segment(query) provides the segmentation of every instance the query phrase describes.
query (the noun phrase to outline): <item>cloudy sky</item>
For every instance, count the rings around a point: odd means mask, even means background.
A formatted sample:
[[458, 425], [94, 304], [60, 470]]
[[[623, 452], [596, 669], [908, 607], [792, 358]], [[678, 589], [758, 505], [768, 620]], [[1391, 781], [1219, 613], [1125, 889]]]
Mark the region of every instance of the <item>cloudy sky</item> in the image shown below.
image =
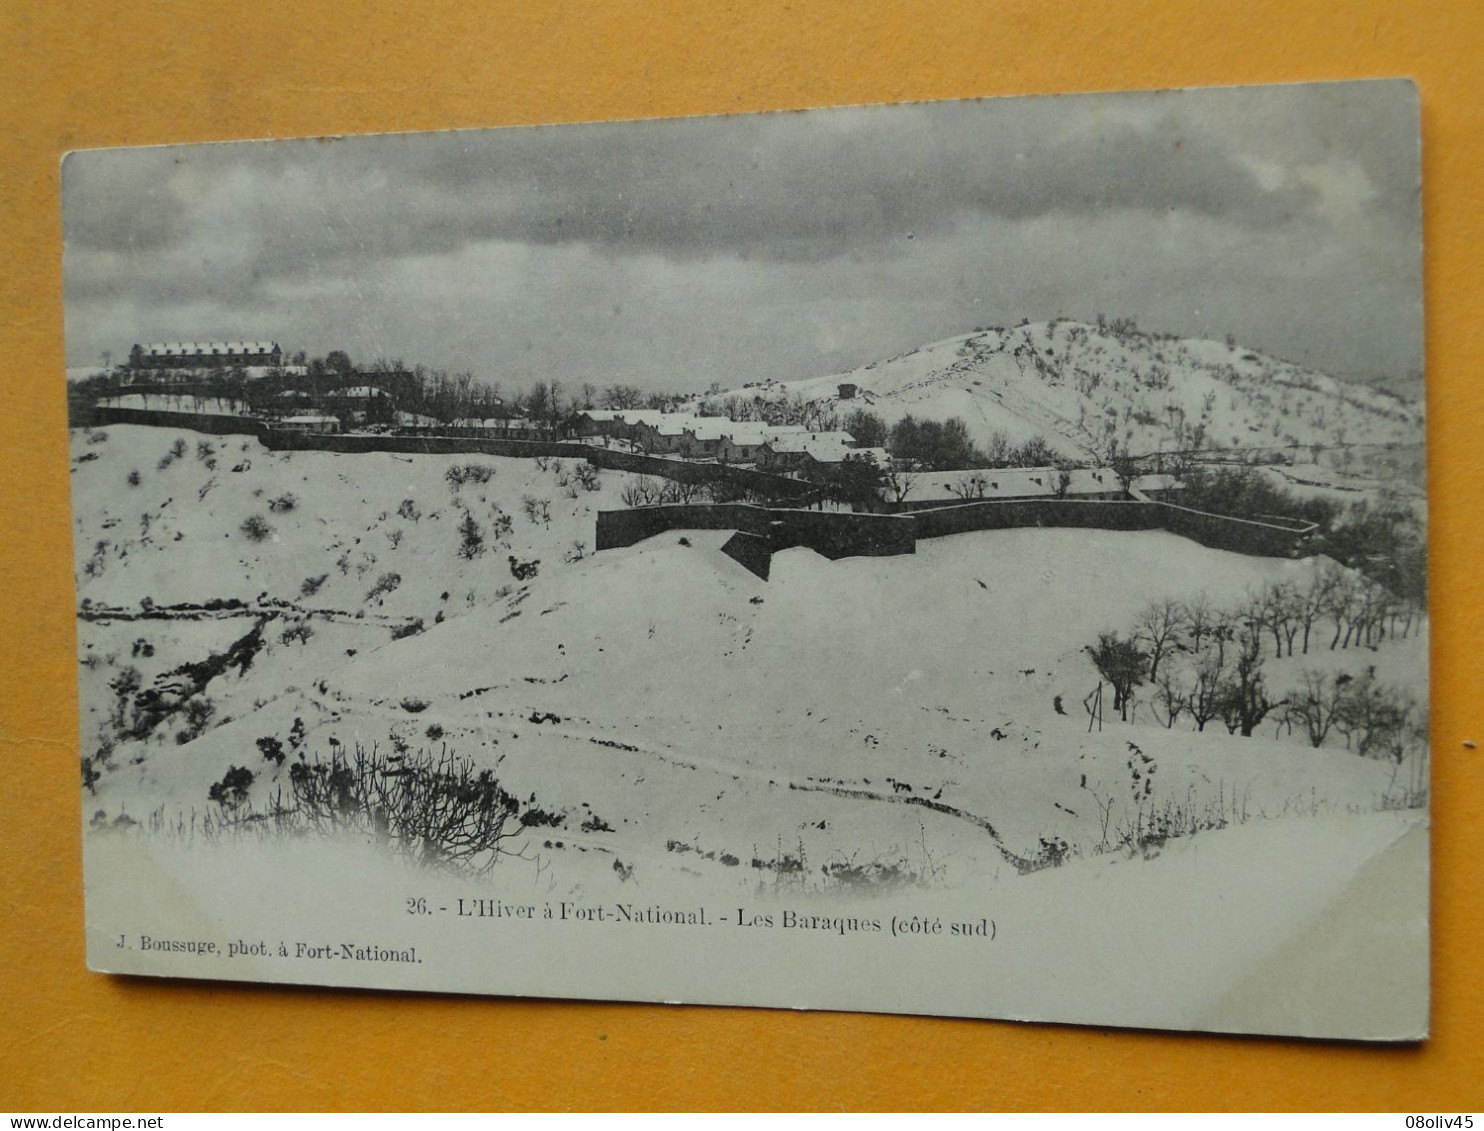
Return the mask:
[[1133, 316], [1142, 327], [1192, 336], [1236, 335], [1246, 345], [1348, 377], [1393, 376], [1421, 368], [1421, 290], [1417, 105], [1411, 86], [1392, 82], [920, 104], [667, 121], [83, 152], [68, 157], [63, 173], [68, 366], [123, 360], [134, 341], [270, 339], [317, 356], [341, 348], [360, 363], [383, 357], [472, 372], [509, 390], [539, 379], [691, 389], [831, 373], [980, 326], [1064, 317]]

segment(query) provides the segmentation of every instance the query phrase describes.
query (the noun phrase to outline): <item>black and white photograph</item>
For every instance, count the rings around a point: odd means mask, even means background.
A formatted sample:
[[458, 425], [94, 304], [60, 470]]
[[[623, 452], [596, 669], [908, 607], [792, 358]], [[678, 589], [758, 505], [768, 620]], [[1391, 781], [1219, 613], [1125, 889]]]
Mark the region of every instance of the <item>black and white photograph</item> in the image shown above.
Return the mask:
[[79, 151], [62, 166], [66, 342], [81, 723], [80, 794], [89, 966], [109, 973], [478, 994], [864, 1011], [1361, 1040], [1421, 1040], [1428, 1034], [1428, 614], [1419, 105], [1406, 80], [818, 108], [756, 115]]

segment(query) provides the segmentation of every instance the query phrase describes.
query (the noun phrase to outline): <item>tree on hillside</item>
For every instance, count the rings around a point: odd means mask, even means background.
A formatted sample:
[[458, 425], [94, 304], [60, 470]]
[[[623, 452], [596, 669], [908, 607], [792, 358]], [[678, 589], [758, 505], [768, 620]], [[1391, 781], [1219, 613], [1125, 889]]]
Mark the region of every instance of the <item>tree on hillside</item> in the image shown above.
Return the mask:
[[611, 410], [639, 409], [645, 402], [645, 393], [636, 386], [624, 384], [613, 384], [604, 389], [601, 398], [602, 407]]
[[1304, 671], [1301, 685], [1289, 693], [1284, 718], [1291, 724], [1299, 724], [1312, 747], [1321, 747], [1345, 708], [1346, 688], [1354, 679], [1346, 673], [1325, 673], [1309, 669]]
[[546, 382], [539, 380], [533, 383], [524, 400], [525, 410], [532, 421], [543, 426], [549, 425], [553, 417], [555, 401], [552, 388]]
[[1217, 653], [1209, 649], [1198, 656], [1194, 669], [1194, 683], [1187, 696], [1186, 707], [1196, 725], [1197, 731], [1203, 731], [1206, 724], [1220, 715], [1223, 689], [1226, 681], [1226, 672]]
[[883, 483], [890, 495], [892, 503], [899, 505], [905, 501], [914, 488], [915, 482], [912, 475], [892, 461], [883, 471]]
[[1152, 683], [1157, 679], [1162, 660], [1177, 647], [1184, 627], [1183, 606], [1177, 601], [1166, 598], [1146, 606], [1139, 615], [1134, 627], [1134, 639], [1145, 648], [1149, 663], [1148, 677]]
[[1180, 715], [1188, 709], [1190, 704], [1190, 691], [1172, 665], [1167, 665], [1157, 678], [1152, 677], [1151, 682], [1155, 685], [1154, 700], [1155, 706], [1163, 710], [1165, 714], [1164, 724], [1167, 729], [1172, 728]]
[[913, 467], [928, 470], [952, 470], [970, 468], [983, 462], [983, 458], [974, 448], [965, 423], [959, 418], [951, 418], [942, 422], [918, 419], [907, 413], [889, 432], [889, 448], [894, 459]]
[[1006, 452], [1006, 461], [1010, 466], [1023, 467], [1040, 467], [1052, 465], [1056, 462], [1057, 454], [1042, 437], [1035, 437], [1018, 446], [1010, 449]]
[[889, 431], [883, 419], [872, 411], [857, 408], [844, 417], [843, 429], [852, 436], [859, 447], [868, 448], [884, 448], [887, 444]]
[[1003, 464], [1007, 461], [1011, 446], [1008, 435], [1003, 430], [995, 430], [990, 435], [988, 443], [983, 452], [988, 466], [998, 466]]
[[1121, 640], [1117, 633], [1104, 632], [1099, 635], [1097, 646], [1087, 649], [1101, 677], [1114, 687], [1114, 709], [1119, 712], [1121, 720], [1126, 722], [1131, 697], [1134, 689], [1143, 684], [1147, 673], [1148, 658], [1134, 640]]
[[1425, 723], [1419, 721], [1418, 705], [1411, 695], [1399, 689], [1387, 686], [1376, 679], [1375, 666], [1370, 666], [1361, 675], [1350, 680], [1344, 690], [1342, 704], [1334, 719], [1334, 729], [1344, 735], [1347, 748], [1361, 755], [1400, 761], [1409, 742], [1425, 739]]
[[1214, 626], [1215, 612], [1208, 596], [1204, 592], [1195, 598], [1182, 603], [1180, 613], [1192, 652], [1198, 655], [1202, 652], [1204, 642], [1210, 635]]
[[459, 557], [470, 560], [483, 554], [485, 541], [483, 533], [471, 511], [465, 510], [458, 527], [460, 536]]
[[873, 511], [879, 509], [884, 490], [891, 490], [886, 469], [882, 468], [869, 452], [848, 456], [839, 463], [828, 468], [822, 475], [821, 482], [830, 496], [849, 505], [856, 511]]
[[1244, 737], [1250, 737], [1255, 727], [1275, 709], [1286, 704], [1284, 700], [1273, 700], [1269, 697], [1264, 678], [1260, 630], [1254, 627], [1243, 631], [1238, 638], [1238, 647], [1228, 676], [1218, 696], [1220, 715], [1229, 733], [1239, 733]]

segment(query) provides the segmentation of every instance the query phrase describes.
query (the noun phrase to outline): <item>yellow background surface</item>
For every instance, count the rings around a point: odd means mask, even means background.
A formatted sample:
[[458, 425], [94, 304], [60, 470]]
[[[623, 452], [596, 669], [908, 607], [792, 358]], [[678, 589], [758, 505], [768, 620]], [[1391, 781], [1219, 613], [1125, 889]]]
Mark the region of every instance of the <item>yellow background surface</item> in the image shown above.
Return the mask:
[[[344, 0], [199, 0], [193, 3], [15, 0], [0, 5], [0, 777], [0, 1035], [0, 1109], [48, 1111], [669, 1107], [1312, 1108], [1445, 1112], [1484, 1106], [1484, 787], [1483, 745], [1480, 552], [1484, 547], [1484, 391], [1477, 380], [1484, 309], [1484, 4], [1265, 0], [856, 2], [414, 3], [347, 4]], [[70, 148], [697, 114], [964, 96], [1327, 79], [1411, 75], [1420, 85], [1424, 141], [1434, 671], [1433, 1040], [1420, 1047], [1380, 1047], [879, 1016], [338, 992], [107, 977], [85, 971], [60, 267], [59, 157]]]

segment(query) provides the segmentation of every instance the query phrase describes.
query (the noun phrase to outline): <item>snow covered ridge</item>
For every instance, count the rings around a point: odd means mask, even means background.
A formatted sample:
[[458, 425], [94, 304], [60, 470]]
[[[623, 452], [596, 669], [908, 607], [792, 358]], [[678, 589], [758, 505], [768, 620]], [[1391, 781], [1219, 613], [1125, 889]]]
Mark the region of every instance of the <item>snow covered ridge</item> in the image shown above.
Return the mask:
[[1234, 343], [1149, 334], [1123, 323], [1095, 325], [1064, 319], [1005, 328], [986, 328], [926, 345], [844, 373], [717, 392], [695, 402], [732, 415], [757, 402], [795, 401], [844, 414], [866, 408], [891, 424], [908, 414], [933, 420], [963, 419], [977, 447], [990, 452], [999, 440], [1016, 445], [1039, 437], [1068, 458], [1104, 457], [1112, 445], [1129, 452], [1270, 448], [1329, 448], [1373, 444], [1421, 445], [1424, 429], [1424, 404], [1246, 350]]

